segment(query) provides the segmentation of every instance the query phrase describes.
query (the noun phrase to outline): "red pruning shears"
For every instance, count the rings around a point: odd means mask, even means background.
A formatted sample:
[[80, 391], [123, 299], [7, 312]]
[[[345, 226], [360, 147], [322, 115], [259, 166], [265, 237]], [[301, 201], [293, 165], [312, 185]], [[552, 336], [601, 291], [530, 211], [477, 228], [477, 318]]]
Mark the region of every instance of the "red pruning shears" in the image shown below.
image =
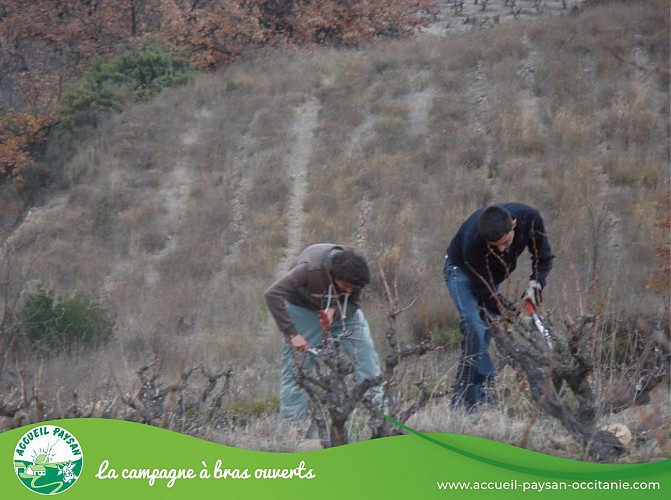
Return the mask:
[[549, 330], [546, 328], [536, 310], [536, 307], [531, 299], [525, 299], [525, 305], [526, 309], [538, 331], [543, 335], [546, 341], [547, 345], [549, 349], [553, 349], [553, 345], [550, 334]]

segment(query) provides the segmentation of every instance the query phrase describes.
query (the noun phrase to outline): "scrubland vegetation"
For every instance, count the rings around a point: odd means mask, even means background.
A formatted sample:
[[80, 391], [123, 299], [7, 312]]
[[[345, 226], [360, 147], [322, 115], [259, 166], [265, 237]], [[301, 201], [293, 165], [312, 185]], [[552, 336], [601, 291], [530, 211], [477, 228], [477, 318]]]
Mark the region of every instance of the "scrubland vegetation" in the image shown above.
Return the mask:
[[[355, 245], [368, 259], [374, 279], [364, 295], [365, 307], [381, 357], [388, 348], [384, 338], [389, 306], [380, 271], [384, 271], [403, 306], [417, 300], [398, 320], [399, 343], [412, 343], [430, 336], [439, 348], [399, 367], [403, 399], [418, 397], [413, 383], [423, 379], [437, 392], [448, 389], [455, 376], [460, 337], [458, 320], [442, 280], [442, 260], [446, 245], [465, 217], [482, 204], [517, 200], [537, 207], [543, 214], [556, 257], [545, 295], [545, 315], [561, 336], [564, 322], [588, 314], [595, 315], [590, 344], [596, 367], [591, 379], [600, 402], [608, 400], [622, 387], [642, 376], [637, 361], [654, 331], [669, 332], [669, 6], [667, 1], [606, 2], [566, 15], [513, 21], [449, 36], [380, 41], [358, 48], [261, 49], [250, 51], [219, 72], [193, 75], [187, 84], [166, 89], [144, 102], [135, 103], [91, 128], [52, 139], [29, 180], [42, 186], [35, 205], [24, 211], [19, 187], [3, 185], [3, 211], [22, 214], [2, 226], [2, 274], [0, 296], [3, 340], [0, 376], [4, 428], [42, 419], [84, 415], [134, 419], [243, 448], [294, 451], [300, 442], [277, 416], [280, 337], [265, 308], [262, 293], [296, 250], [312, 242], [333, 241]], [[536, 410], [518, 374], [499, 357], [498, 408], [474, 418], [449, 409], [446, 398], [431, 402], [407, 423], [417, 430], [472, 434], [556, 455], [583, 458], [585, 453], [556, 422]], [[41, 295], [66, 305], [76, 297], [92, 298], [82, 305], [114, 320], [114, 332], [91, 343], [82, 337], [63, 350], [54, 345], [48, 356], [22, 342], [8, 342], [24, 330], [26, 305]], [[624, 461], [646, 461], [670, 456], [670, 404], [668, 378], [651, 395], [649, 402], [615, 414], [601, 408], [600, 424], [627, 424], [633, 435]], [[520, 296], [529, 273], [524, 261], [502, 291], [512, 300]], [[365, 420], [355, 413], [349, 431], [351, 439], [367, 439]]]

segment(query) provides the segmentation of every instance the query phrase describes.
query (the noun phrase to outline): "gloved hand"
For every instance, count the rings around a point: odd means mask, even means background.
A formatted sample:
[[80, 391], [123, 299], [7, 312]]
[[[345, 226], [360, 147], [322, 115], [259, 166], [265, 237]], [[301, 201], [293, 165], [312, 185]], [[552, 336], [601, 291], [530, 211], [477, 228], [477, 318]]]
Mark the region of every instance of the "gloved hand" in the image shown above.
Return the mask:
[[534, 280], [530, 280], [528, 289], [526, 291], [523, 295], [522, 298], [523, 301], [530, 300], [535, 307], [539, 307], [542, 302], [542, 287], [538, 281]]

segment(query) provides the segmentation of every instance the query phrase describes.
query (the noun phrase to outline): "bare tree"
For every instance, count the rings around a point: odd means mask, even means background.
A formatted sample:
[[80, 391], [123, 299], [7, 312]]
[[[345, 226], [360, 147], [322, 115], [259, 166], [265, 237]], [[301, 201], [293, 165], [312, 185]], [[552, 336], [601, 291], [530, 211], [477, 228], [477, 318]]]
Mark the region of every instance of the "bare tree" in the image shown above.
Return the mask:
[[[166, 428], [178, 427], [183, 431], [187, 425], [191, 430], [202, 430], [205, 426], [213, 424], [217, 411], [221, 409], [223, 399], [230, 389], [231, 369], [223, 369], [216, 373], [212, 373], [202, 365], [191, 367], [182, 371], [177, 382], [167, 385], [163, 384], [160, 379], [160, 360], [156, 358], [136, 371], [140, 381], [140, 387], [132, 393], [124, 393], [115, 378], [115, 382], [122, 402], [130, 411], [123, 418]], [[191, 378], [199, 373], [205, 380], [195, 381]], [[191, 415], [187, 424], [183, 419], [186, 413]]]
[[370, 413], [369, 425], [372, 430], [372, 437], [376, 438], [402, 434], [404, 432], [394, 421], [405, 423], [411, 417], [428, 404], [430, 400], [447, 396], [447, 391], [430, 387], [429, 383], [422, 378], [414, 383], [420, 392], [418, 397], [404, 407], [398, 389], [399, 382], [396, 369], [401, 362], [410, 358], [421, 356], [438, 348], [428, 336], [417, 343], [400, 347], [396, 338], [396, 320], [398, 315], [413, 305], [414, 300], [410, 305], [400, 309], [395, 307], [388, 313], [389, 326], [385, 334], [390, 350], [385, 359], [385, 369], [383, 375], [383, 408], [378, 408], [370, 399], [365, 399], [364, 402]]
[[[307, 354], [311, 359], [310, 370], [304, 367], [306, 358], [294, 359], [294, 375], [298, 385], [305, 390], [312, 404], [311, 418], [317, 429], [322, 446], [329, 447], [347, 444], [349, 440], [345, 424], [367, 391], [381, 383], [381, 377], [370, 378], [353, 385], [347, 381], [355, 370], [355, 364], [343, 350], [341, 345], [343, 336], [336, 337], [327, 337], [317, 346], [309, 350]], [[348, 335], [346, 330], [344, 336]]]
[[[526, 375], [531, 399], [544, 411], [561, 422], [571, 436], [583, 446], [590, 457], [600, 461], [611, 460], [627, 452], [624, 447], [614, 434], [597, 428], [599, 413], [599, 402], [590, 380], [594, 367], [594, 361], [589, 348], [596, 321], [593, 316], [584, 316], [577, 321], [566, 321], [566, 342], [562, 336], [556, 335], [553, 328], [548, 328], [552, 341], [553, 349], [548, 348], [547, 342], [534, 328], [519, 315], [504, 311], [503, 319], [490, 321], [497, 349], [512, 365]], [[634, 393], [624, 398], [607, 402], [606, 408], [629, 406], [638, 403], [643, 386], [647, 393], [669, 373], [669, 355], [652, 346], [642, 361], [642, 365], [654, 364], [658, 369], [649, 371], [644, 381], [639, 381], [634, 388]]]

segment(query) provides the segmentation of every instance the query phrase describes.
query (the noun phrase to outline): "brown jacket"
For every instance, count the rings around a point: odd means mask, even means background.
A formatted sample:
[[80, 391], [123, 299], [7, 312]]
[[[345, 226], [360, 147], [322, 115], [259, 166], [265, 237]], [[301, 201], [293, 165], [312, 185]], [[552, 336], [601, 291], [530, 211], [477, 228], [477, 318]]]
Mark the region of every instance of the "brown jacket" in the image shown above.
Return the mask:
[[[344, 246], [328, 243], [312, 244], [306, 248], [293, 260], [288, 271], [267, 289], [264, 294], [269, 309], [282, 333], [289, 336], [299, 334], [286, 309], [285, 301], [298, 306], [318, 311], [326, 306], [330, 287], [333, 283], [328, 268], [329, 253], [334, 249], [352, 249]], [[360, 307], [360, 291], [356, 291], [347, 298], [347, 305], [346, 316], [350, 316], [354, 311]], [[336, 307], [336, 319], [340, 317], [335, 302], [336, 298], [332, 296], [331, 301], [332, 306]], [[338, 294], [337, 300], [343, 305], [345, 294]]]

